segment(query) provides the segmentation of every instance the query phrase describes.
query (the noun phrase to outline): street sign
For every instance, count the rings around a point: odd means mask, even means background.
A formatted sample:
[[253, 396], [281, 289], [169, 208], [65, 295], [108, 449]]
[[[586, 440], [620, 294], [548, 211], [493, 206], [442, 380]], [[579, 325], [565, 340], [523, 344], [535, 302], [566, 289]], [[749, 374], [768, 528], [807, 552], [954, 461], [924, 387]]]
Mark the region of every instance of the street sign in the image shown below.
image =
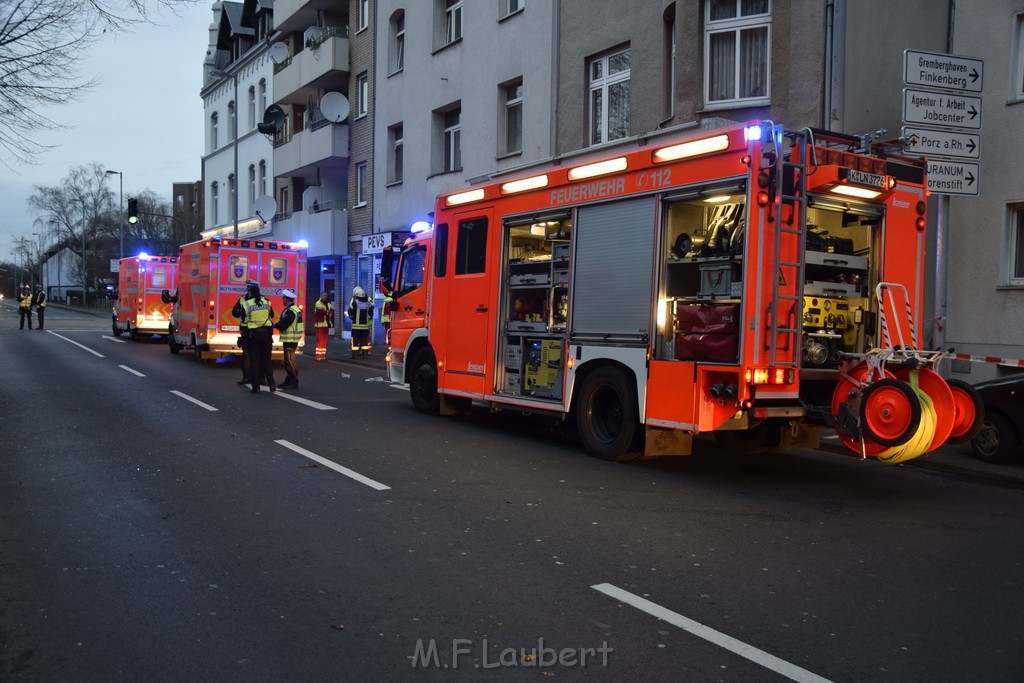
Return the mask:
[[904, 82], [908, 85], [954, 90], [968, 92], [983, 92], [983, 60], [950, 55], [910, 50], [904, 50]]
[[926, 168], [928, 191], [937, 194], [974, 196], [979, 195], [979, 164], [963, 162], [943, 161], [935, 161], [928, 159]]
[[973, 96], [958, 95], [905, 88], [903, 92], [903, 122], [954, 128], [980, 130], [981, 122], [982, 98]]
[[907, 154], [915, 156], [942, 157], [948, 157], [956, 159], [978, 159], [980, 155], [980, 134], [939, 130], [903, 126], [902, 131], [902, 138], [905, 142], [904, 150]]

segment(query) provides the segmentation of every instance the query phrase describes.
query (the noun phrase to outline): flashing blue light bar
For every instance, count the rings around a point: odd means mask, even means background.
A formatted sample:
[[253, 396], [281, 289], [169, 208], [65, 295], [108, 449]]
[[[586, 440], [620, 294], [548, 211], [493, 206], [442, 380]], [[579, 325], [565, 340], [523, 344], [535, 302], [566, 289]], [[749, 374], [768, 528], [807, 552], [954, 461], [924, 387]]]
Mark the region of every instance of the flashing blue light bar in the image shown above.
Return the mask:
[[759, 141], [763, 139], [763, 128], [759, 123], [745, 127], [745, 141]]
[[416, 234], [431, 230], [433, 226], [429, 223], [425, 221], [415, 221], [410, 227], [410, 231], [412, 234]]
[[148, 254], [145, 252], [141, 252], [137, 255], [139, 259], [146, 259], [150, 258]]
[[308, 245], [308, 241], [304, 240], [299, 240], [297, 244], [297, 246], [301, 249], [308, 249], [309, 243]]

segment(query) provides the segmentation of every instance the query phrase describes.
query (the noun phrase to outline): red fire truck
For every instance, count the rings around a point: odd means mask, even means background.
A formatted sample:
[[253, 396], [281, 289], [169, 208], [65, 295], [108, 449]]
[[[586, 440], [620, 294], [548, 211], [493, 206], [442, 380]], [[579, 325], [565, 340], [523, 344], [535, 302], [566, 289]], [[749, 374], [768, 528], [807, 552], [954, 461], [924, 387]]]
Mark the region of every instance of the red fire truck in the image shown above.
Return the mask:
[[906, 461], [970, 431], [976, 417], [968, 388], [948, 385], [934, 369], [943, 354], [924, 350], [918, 330], [924, 308], [926, 182], [923, 164], [853, 137], [813, 129], [793, 130], [764, 122], [630, 142], [630, 147], [562, 159], [555, 165], [485, 182], [438, 198], [433, 228], [410, 238], [402, 249], [396, 273], [389, 370], [392, 381], [409, 385], [414, 407], [423, 412], [464, 412], [473, 401], [573, 420], [586, 450], [607, 460], [690, 453], [694, 434], [711, 431], [725, 445], [742, 448], [817, 446], [820, 428], [834, 429], [851, 450], [889, 462]]
[[[238, 320], [232, 316], [232, 308], [246, 292], [250, 280], [260, 286], [262, 295], [270, 299], [278, 316], [284, 309], [281, 290], [294, 289], [299, 303], [305, 301], [306, 253], [304, 244], [246, 239], [227, 239], [213, 238], [182, 245], [178, 259], [180, 267], [177, 292], [168, 297], [173, 306], [169, 327], [169, 342], [171, 354], [185, 348], [192, 349], [195, 360], [205, 360], [241, 353], [238, 343], [240, 329]], [[275, 359], [283, 358], [283, 347], [275, 333], [272, 355]], [[299, 341], [300, 352], [304, 341]]]
[[113, 309], [112, 332], [115, 337], [127, 331], [133, 340], [146, 335], [167, 335], [171, 304], [164, 301], [164, 293], [176, 287], [178, 268], [177, 257], [151, 256], [143, 253], [135, 257], [124, 258], [119, 261], [118, 280], [118, 297]]

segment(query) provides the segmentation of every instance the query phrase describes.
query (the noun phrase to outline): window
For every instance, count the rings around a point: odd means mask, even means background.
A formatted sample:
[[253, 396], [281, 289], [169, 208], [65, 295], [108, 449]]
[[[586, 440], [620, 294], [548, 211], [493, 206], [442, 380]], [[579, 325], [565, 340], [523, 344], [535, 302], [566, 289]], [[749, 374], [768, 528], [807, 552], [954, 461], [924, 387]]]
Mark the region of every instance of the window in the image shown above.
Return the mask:
[[1015, 56], [1013, 87], [1014, 92], [1011, 92], [1011, 97], [1018, 99], [1024, 99], [1024, 14], [1017, 14], [1016, 19], [1014, 42]]
[[769, 70], [770, 0], [706, 0], [705, 49], [707, 103], [740, 103], [744, 104], [767, 103], [769, 95], [768, 78]]
[[625, 137], [628, 133], [629, 105], [630, 53], [628, 49], [592, 60], [589, 67], [589, 86], [590, 144], [597, 144]]
[[404, 251], [402, 257], [402, 268], [397, 279], [398, 295], [403, 296], [422, 287], [425, 273], [426, 249], [423, 245], [419, 245]]
[[443, 126], [444, 160], [443, 171], [448, 172], [461, 170], [461, 107], [443, 113]]
[[248, 105], [249, 127], [249, 131], [255, 128], [257, 124], [256, 113], [256, 93], [255, 86], [250, 86], [248, 90]]
[[450, 44], [462, 38], [462, 20], [463, 0], [446, 0], [445, 7], [445, 44]]
[[510, 15], [523, 9], [524, 5], [524, 0], [502, 0], [503, 9], [504, 11], [503, 16]]
[[235, 175], [231, 173], [228, 177], [229, 203], [228, 212], [229, 210], [229, 220], [233, 221], [237, 219], [236, 181]]
[[485, 272], [487, 236], [487, 220], [483, 218], [460, 221], [457, 239], [456, 252], [455, 274], [460, 275], [481, 273]]
[[389, 160], [388, 179], [388, 183], [397, 183], [403, 180], [403, 161], [404, 132], [402, 124], [398, 124], [391, 127], [388, 132], [390, 156]]
[[248, 203], [250, 207], [252, 207], [257, 196], [256, 171], [255, 165], [250, 165], [248, 169], [249, 179]]
[[1008, 284], [1015, 286], [1024, 286], [1024, 203], [1016, 206], [1011, 206], [1010, 215], [1008, 261]]
[[441, 223], [436, 226], [434, 240], [435, 245], [434, 268], [434, 276], [438, 278], [446, 276], [447, 270], [448, 246], [448, 223]]
[[356, 165], [356, 206], [365, 206], [367, 202], [367, 165], [365, 161]]
[[214, 112], [210, 118], [210, 137], [211, 151], [214, 151], [218, 149], [218, 134], [219, 118], [218, 113]]
[[211, 183], [210, 200], [210, 217], [211, 215], [210, 227], [218, 226], [219, 200], [219, 183], [215, 181]]
[[261, 79], [259, 82], [259, 106], [258, 110], [261, 116], [267, 107], [267, 84], [266, 79]]
[[237, 284], [244, 284], [249, 278], [249, 256], [242, 254], [232, 254], [229, 258], [228, 278], [230, 282]]
[[505, 133], [504, 148], [504, 153], [509, 154], [522, 151], [523, 113], [522, 111], [523, 101], [522, 97], [523, 89], [522, 79], [503, 87], [505, 104], [504, 113], [504, 129]]
[[263, 196], [267, 195], [266, 184], [266, 172], [267, 168], [265, 159], [259, 162], [259, 179], [258, 196]]
[[230, 140], [234, 141], [236, 138], [237, 127], [235, 102], [231, 100], [228, 104], [229, 129], [228, 133]]
[[393, 15], [390, 25], [390, 29], [391, 37], [389, 55], [389, 73], [394, 73], [404, 69], [405, 27], [405, 14], [403, 10], [399, 10]]
[[368, 75], [364, 72], [357, 77], [357, 116], [366, 116], [368, 109]]
[[369, 0], [359, 0], [358, 17], [358, 30], [362, 30], [368, 28], [369, 18]]

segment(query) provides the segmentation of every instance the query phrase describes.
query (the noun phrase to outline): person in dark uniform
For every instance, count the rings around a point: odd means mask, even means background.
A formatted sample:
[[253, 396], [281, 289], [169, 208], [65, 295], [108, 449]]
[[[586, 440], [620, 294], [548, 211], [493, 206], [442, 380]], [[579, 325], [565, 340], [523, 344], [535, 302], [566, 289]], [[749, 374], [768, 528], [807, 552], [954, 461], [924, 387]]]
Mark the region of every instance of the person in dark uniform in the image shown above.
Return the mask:
[[47, 297], [41, 286], [42, 285], [37, 285], [35, 294], [33, 298], [33, 304], [36, 308], [37, 314], [37, 320], [38, 324], [37, 329], [42, 330], [44, 329], [44, 317]]
[[284, 365], [287, 377], [280, 387], [298, 389], [298, 369], [296, 361], [297, 345], [304, 335], [302, 313], [301, 309], [295, 304], [296, 295], [294, 290], [282, 290], [282, 297], [285, 308], [280, 319], [274, 326], [280, 333], [280, 339], [283, 345]]
[[[243, 294], [232, 308], [232, 316], [239, 320], [239, 337], [238, 344], [241, 351], [242, 379], [236, 383], [242, 385], [250, 383], [250, 360], [247, 348], [248, 346], [248, 329], [244, 322], [245, 312], [242, 303], [247, 296]], [[249, 279], [246, 286], [251, 286], [257, 284]]]
[[26, 320], [27, 320], [29, 329], [32, 330], [32, 321], [31, 310], [33, 298], [30, 287], [26, 285], [19, 297], [19, 306], [20, 322], [19, 329], [24, 329]]
[[272, 367], [273, 319], [275, 314], [270, 301], [261, 296], [259, 285], [251, 284], [248, 289], [247, 296], [241, 303], [245, 314], [243, 323], [248, 329], [248, 343], [247, 347], [250, 363], [251, 393], [260, 393], [260, 382], [265, 382], [271, 392], [275, 392], [277, 388], [272, 372]]

